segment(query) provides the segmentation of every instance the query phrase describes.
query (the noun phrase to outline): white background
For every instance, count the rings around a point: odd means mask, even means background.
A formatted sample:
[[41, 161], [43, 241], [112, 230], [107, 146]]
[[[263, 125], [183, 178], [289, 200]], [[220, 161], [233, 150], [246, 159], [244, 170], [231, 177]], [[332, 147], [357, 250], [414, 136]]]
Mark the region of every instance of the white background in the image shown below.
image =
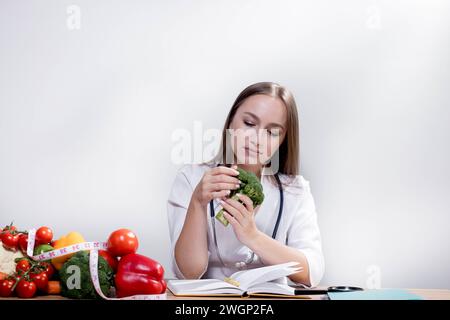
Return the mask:
[[[50, 225], [58, 236], [73, 230], [80, 231], [89, 240], [104, 240], [112, 230], [122, 227], [133, 229], [140, 238], [140, 252], [162, 262], [170, 275], [166, 199], [178, 165], [171, 162], [172, 132], [180, 128], [192, 131], [195, 121], [201, 121], [203, 127], [220, 129], [237, 94], [249, 84], [261, 81], [275, 81], [287, 86], [294, 94], [299, 107], [301, 143], [301, 174], [310, 181], [318, 212], [326, 261], [326, 274], [322, 284], [350, 284], [367, 286], [380, 271], [381, 287], [450, 288], [449, 210], [450, 206], [449, 132], [450, 108], [450, 3], [446, 1], [87, 1], [0, 0], [0, 223], [4, 225], [13, 220], [22, 228]], [[81, 10], [80, 29], [71, 29], [67, 9], [74, 4]]]

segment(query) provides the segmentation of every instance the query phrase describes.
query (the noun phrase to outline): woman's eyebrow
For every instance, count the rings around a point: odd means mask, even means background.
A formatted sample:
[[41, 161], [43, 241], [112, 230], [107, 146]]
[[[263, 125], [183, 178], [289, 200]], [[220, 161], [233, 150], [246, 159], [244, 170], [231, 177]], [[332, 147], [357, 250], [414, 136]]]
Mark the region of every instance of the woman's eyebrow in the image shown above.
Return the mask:
[[[243, 112], [243, 113], [248, 115], [252, 117], [259, 122], [261, 120], [256, 115], [250, 112], [246, 111], [247, 112]], [[277, 126], [275, 127], [279, 127], [284, 130], [284, 126], [278, 123], [272, 123], [274, 122], [270, 123], [267, 125], [271, 127]]]

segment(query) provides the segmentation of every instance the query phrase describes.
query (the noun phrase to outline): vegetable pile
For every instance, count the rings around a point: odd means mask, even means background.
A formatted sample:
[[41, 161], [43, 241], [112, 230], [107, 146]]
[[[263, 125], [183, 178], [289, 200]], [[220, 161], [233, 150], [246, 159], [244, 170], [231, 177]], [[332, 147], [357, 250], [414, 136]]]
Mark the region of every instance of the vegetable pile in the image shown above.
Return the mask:
[[[9, 262], [9, 267], [0, 269], [0, 297], [11, 297], [14, 293], [21, 298], [30, 298], [35, 296], [38, 292], [46, 294], [59, 294], [59, 281], [50, 281], [55, 272], [52, 264], [48, 261], [44, 261], [40, 262], [29, 259], [26, 254], [28, 242], [28, 233], [25, 231], [20, 231], [12, 224], [0, 230], [0, 240], [4, 249], [9, 252], [13, 252], [18, 257]], [[47, 227], [41, 227], [36, 231], [35, 247], [35, 252], [42, 252], [53, 248], [50, 244], [53, 238], [53, 234], [51, 229]], [[10, 269], [11, 264], [16, 266]]]
[[[243, 194], [248, 196], [252, 201], [255, 207], [263, 202], [264, 198], [263, 188], [259, 180], [255, 174], [251, 172], [246, 171], [240, 168], [238, 168], [239, 175], [237, 177], [241, 182], [239, 188], [234, 190], [230, 193], [230, 197], [235, 200], [240, 201], [236, 194]], [[223, 215], [224, 210], [222, 209], [216, 214], [215, 218], [219, 220], [224, 226], [228, 226], [229, 222]]]
[[[20, 231], [12, 224], [0, 230], [0, 297], [10, 297], [15, 295], [21, 298], [31, 298], [39, 294], [62, 295], [69, 298], [84, 299], [97, 299], [101, 297], [95, 289], [90, 271], [90, 252], [86, 250], [64, 254], [66, 249], [60, 248], [73, 247], [81, 250], [85, 240], [79, 232], [71, 232], [54, 241], [52, 229], [42, 226], [36, 231], [33, 252], [34, 258], [27, 255], [28, 239], [28, 231]], [[164, 280], [164, 268], [156, 261], [136, 253], [139, 245], [136, 235], [128, 229], [120, 229], [111, 233], [106, 244], [107, 250], [98, 250], [97, 274], [101, 292], [107, 297], [127, 297], [136, 295], [163, 294], [166, 290], [166, 284]], [[63, 255], [53, 258], [53, 251], [59, 249], [64, 250]], [[47, 251], [48, 257], [35, 257]], [[52, 258], [51, 260], [40, 260], [46, 258]]]

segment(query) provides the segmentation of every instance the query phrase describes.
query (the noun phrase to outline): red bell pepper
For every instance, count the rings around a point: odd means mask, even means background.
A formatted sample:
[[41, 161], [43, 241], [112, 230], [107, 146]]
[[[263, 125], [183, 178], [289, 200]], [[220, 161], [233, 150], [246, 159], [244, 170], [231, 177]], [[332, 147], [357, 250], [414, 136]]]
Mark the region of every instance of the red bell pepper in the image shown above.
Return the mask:
[[115, 278], [116, 292], [118, 298], [136, 295], [145, 294], [160, 294], [166, 292], [166, 283], [164, 280], [164, 270], [161, 264], [154, 260], [139, 254], [129, 254], [122, 257], [119, 262]]

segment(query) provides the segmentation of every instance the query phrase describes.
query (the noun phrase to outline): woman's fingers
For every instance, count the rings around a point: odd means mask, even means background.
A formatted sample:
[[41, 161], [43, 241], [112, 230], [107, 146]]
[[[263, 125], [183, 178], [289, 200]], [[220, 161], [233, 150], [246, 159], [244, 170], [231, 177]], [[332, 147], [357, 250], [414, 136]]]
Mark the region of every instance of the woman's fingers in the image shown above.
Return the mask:
[[230, 195], [231, 191], [240, 188], [240, 181], [237, 177], [240, 173], [236, 170], [238, 166], [232, 166], [231, 168], [223, 166], [219, 166], [221, 167], [216, 167], [206, 172], [202, 180], [203, 190], [205, 197], [211, 199], [207, 201], [209, 201], [213, 198], [220, 199], [226, 199], [226, 197]]
[[238, 176], [239, 174], [239, 172], [237, 170], [223, 166], [221, 166], [211, 169], [211, 173], [214, 175], [223, 174], [231, 176]]
[[217, 168], [211, 169], [211, 173], [205, 178], [205, 182], [208, 187], [206, 188], [212, 191], [231, 190], [235, 190], [240, 187], [240, 183], [239, 179], [229, 175], [230, 171], [226, 170], [228, 174], [218, 173], [214, 174], [213, 170], [219, 169], [229, 169], [233, 174], [233, 169], [225, 167], [219, 167]]
[[229, 190], [221, 190], [223, 191], [213, 192], [212, 193], [212, 197], [215, 199], [220, 199], [224, 198], [230, 194], [232, 192]]
[[233, 206], [229, 204], [229, 203], [231, 199], [228, 199], [224, 201], [220, 201], [220, 203], [225, 210], [227, 212], [237, 219], [239, 221], [241, 221], [242, 220], [244, 216], [243, 215], [240, 211]]
[[240, 180], [234, 177], [229, 176], [224, 174], [219, 174], [221, 175], [214, 175], [210, 177], [210, 182], [215, 183], [219, 183], [223, 182], [224, 183], [228, 183], [239, 184], [240, 182]]
[[239, 188], [239, 185], [234, 184], [230, 183], [211, 183], [208, 188], [212, 191], [230, 190], [234, 190]]
[[241, 203], [238, 201], [231, 198], [230, 198], [226, 200], [226, 203], [236, 210], [243, 214], [249, 213], [246, 207]]
[[233, 227], [238, 227], [240, 225], [237, 219], [226, 212], [224, 210], [224, 216], [229, 222]]
[[236, 195], [244, 204], [246, 208], [249, 212], [253, 212], [254, 211], [253, 202], [249, 197], [243, 194], [238, 193]]

